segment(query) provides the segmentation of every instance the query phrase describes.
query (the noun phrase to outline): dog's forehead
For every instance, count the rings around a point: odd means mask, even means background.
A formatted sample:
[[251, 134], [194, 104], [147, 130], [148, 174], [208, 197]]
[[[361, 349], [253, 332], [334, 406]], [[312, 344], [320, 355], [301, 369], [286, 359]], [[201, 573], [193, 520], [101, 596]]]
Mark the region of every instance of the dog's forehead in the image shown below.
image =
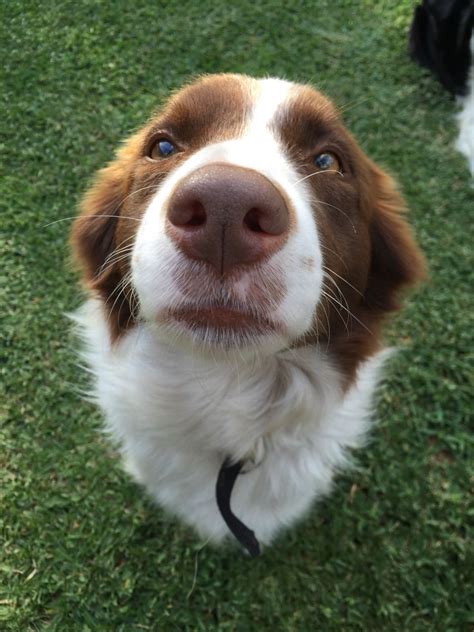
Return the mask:
[[307, 140], [308, 126], [317, 127], [319, 123], [330, 123], [337, 120], [336, 110], [329, 100], [313, 88], [279, 79], [256, 79], [243, 75], [224, 74], [208, 76], [200, 79], [176, 92], [168, 101], [161, 113], [152, 122], [156, 127], [167, 129], [181, 137], [202, 142], [210, 140], [223, 140], [237, 137], [248, 131], [249, 126], [256, 128], [271, 128], [282, 133], [284, 137], [291, 136], [296, 141], [295, 135], [300, 135], [302, 140]]

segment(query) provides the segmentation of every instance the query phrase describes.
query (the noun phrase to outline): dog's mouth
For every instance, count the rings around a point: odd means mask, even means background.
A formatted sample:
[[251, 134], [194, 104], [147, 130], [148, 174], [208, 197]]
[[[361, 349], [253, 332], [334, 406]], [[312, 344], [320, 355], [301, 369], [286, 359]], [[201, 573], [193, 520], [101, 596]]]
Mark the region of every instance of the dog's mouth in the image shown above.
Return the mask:
[[170, 312], [171, 317], [192, 327], [207, 327], [216, 328], [241, 329], [252, 329], [275, 330], [275, 323], [266, 318], [258, 317], [250, 313], [225, 307], [213, 307], [215, 308], [197, 309], [181, 309]]
[[209, 343], [215, 343], [231, 345], [248, 343], [264, 336], [279, 335], [284, 333], [283, 325], [266, 316], [229, 305], [218, 305], [198, 307], [191, 305], [185, 307], [169, 309], [159, 315], [159, 320], [167, 324], [189, 332], [195, 337]]
[[215, 306], [213, 307], [199, 308], [193, 307], [168, 310], [166, 315], [168, 319], [172, 319], [184, 324], [192, 328], [198, 328], [205, 327], [214, 329], [247, 330], [251, 330], [264, 332], [281, 331], [281, 326], [266, 317], [256, 315], [250, 312], [225, 306]]
[[171, 294], [167, 302], [155, 312], [154, 319], [160, 330], [167, 336], [188, 343], [190, 340], [200, 346], [217, 346], [223, 348], [247, 347], [251, 346], [279, 348], [286, 340], [288, 327], [278, 314], [280, 304], [285, 294], [280, 272], [275, 266], [268, 271], [259, 267], [235, 270], [224, 278], [216, 277], [207, 265], [183, 260], [175, 269], [176, 295]]

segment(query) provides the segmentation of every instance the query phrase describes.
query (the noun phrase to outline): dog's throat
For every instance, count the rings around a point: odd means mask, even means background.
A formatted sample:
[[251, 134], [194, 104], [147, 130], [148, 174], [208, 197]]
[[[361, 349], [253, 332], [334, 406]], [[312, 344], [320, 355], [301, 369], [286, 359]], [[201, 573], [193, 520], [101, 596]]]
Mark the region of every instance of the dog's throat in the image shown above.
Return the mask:
[[259, 543], [253, 531], [249, 528], [233, 514], [230, 505], [231, 496], [236, 480], [246, 462], [240, 461], [233, 463], [226, 457], [219, 471], [216, 484], [216, 499], [219, 510], [226, 524], [231, 532], [238, 541], [247, 551], [251, 557], [257, 557], [260, 553], [260, 548]]

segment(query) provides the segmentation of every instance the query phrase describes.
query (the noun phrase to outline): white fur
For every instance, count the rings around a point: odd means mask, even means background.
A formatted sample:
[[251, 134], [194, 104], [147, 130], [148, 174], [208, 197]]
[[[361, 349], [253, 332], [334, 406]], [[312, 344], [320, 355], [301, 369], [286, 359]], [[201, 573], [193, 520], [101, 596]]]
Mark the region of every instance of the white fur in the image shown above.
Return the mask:
[[360, 446], [369, 424], [373, 395], [387, 351], [377, 354], [359, 368], [356, 381], [343, 397], [338, 371], [325, 353], [310, 347], [296, 351], [283, 351], [267, 357], [212, 359], [163, 342], [146, 323], [139, 324], [112, 347], [108, 342], [108, 330], [101, 303], [91, 298], [75, 316], [86, 344], [85, 357], [93, 372], [95, 397], [106, 418], [107, 428], [120, 445], [128, 471], [145, 487], [159, 503], [197, 529], [202, 536], [218, 542], [230, 535], [215, 503], [215, 486], [219, 469], [225, 457], [244, 460], [257, 454], [258, 466], [238, 478], [232, 497], [232, 507], [237, 516], [254, 531], [262, 543], [269, 543], [278, 531], [302, 515], [316, 498], [329, 491], [334, 473], [347, 463], [347, 450]]
[[460, 152], [467, 158], [471, 175], [474, 176], [474, 35], [470, 39], [471, 57], [471, 62], [470, 73], [468, 81], [468, 94], [464, 97], [459, 97], [458, 102], [462, 108], [457, 116], [459, 127], [459, 135], [456, 144], [456, 149]]

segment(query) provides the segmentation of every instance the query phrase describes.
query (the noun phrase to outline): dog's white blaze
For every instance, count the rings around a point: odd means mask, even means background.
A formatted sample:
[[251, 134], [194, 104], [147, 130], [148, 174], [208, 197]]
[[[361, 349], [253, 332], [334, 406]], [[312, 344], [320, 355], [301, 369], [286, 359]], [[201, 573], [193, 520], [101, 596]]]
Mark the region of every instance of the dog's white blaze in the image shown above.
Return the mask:
[[267, 78], [255, 82], [255, 86], [252, 90], [255, 100], [254, 105], [250, 112], [246, 130], [246, 134], [258, 136], [267, 129], [273, 121], [278, 110], [282, 106], [287, 102], [293, 87], [293, 84], [284, 80], [272, 78]]

